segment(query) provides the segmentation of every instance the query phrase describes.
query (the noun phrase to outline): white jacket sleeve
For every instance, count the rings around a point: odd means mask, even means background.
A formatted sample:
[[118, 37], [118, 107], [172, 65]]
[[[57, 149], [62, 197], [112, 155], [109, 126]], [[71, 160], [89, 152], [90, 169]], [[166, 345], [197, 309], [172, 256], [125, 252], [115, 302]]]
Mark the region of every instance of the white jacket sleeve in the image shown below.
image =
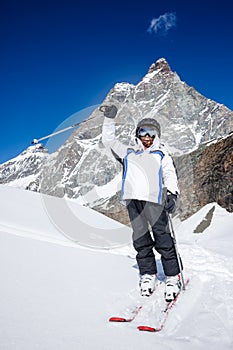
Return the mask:
[[102, 142], [106, 148], [108, 148], [112, 150], [119, 158], [123, 159], [127, 153], [127, 146], [123, 144], [116, 139], [115, 132], [115, 123], [114, 119], [109, 118], [105, 118], [104, 121], [102, 131]]
[[180, 193], [178, 185], [178, 181], [176, 171], [174, 166], [173, 161], [170, 155], [166, 154], [165, 155], [162, 161], [163, 175], [163, 179], [164, 185], [167, 189], [169, 191], [174, 194], [178, 194]]

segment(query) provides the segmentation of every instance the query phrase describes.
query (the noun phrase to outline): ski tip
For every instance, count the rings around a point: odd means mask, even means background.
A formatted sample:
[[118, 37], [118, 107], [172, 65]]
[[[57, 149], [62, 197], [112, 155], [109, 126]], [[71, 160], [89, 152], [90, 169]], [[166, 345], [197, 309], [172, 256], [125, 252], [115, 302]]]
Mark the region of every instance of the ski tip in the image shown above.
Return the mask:
[[137, 327], [139, 331], [156, 332], [156, 328], [148, 326], [139, 326]]
[[111, 317], [110, 319], [109, 317], [109, 322], [127, 322], [127, 319], [126, 319], [122, 317]]

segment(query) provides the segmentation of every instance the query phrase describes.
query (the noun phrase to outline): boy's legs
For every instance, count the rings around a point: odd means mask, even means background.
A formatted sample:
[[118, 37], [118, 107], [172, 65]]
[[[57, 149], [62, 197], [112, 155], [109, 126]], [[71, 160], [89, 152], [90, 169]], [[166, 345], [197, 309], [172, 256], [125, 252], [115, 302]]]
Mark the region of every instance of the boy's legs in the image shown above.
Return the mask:
[[168, 216], [166, 211], [164, 210], [163, 206], [153, 203], [147, 203], [144, 211], [147, 219], [151, 226], [154, 238], [154, 246], [155, 248], [161, 256], [161, 261], [163, 266], [164, 272], [166, 276], [174, 276], [178, 275], [180, 271], [178, 262], [175, 248], [174, 243], [169, 230], [168, 220]]
[[140, 275], [144, 275], [147, 274], [152, 275], [157, 273], [155, 258], [154, 254], [153, 249], [155, 243], [152, 238], [150, 232], [148, 228], [148, 220], [145, 214], [147, 203], [148, 202], [136, 200], [128, 200], [127, 203], [127, 208], [133, 231], [133, 243], [134, 247], [137, 252], [136, 259], [138, 264]]
[[150, 203], [147, 208], [148, 209], [146, 212], [147, 218], [151, 225], [152, 230], [155, 242], [155, 248], [161, 255], [161, 259], [165, 275], [167, 276], [166, 280], [164, 296], [166, 301], [169, 302], [175, 299], [180, 290], [181, 286], [178, 275], [180, 271], [176, 252], [174, 242], [169, 230], [168, 217], [167, 213], [161, 205], [159, 209], [156, 204]]

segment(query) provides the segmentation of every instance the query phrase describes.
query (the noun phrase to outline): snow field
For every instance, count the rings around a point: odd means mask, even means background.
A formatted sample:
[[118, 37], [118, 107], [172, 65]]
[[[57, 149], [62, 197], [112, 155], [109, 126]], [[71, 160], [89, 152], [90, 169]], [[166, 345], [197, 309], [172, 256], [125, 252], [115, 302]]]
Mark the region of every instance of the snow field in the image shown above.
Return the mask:
[[[208, 348], [212, 350], [233, 350], [233, 297], [232, 290], [233, 286], [232, 257], [233, 240], [232, 231], [233, 215], [216, 205], [211, 225], [201, 234], [192, 233], [212, 204], [207, 206], [187, 220], [181, 223], [174, 219], [175, 228], [180, 252], [184, 263], [184, 275], [190, 279], [187, 289], [180, 297], [170, 314], [165, 327], [159, 334], [139, 332], [136, 328], [139, 322], [144, 322], [146, 318], [153, 319], [157, 307], [148, 304], [143, 313], [130, 324], [112, 324], [108, 322], [109, 317], [133, 303], [138, 297], [138, 272], [135, 266], [134, 254], [130, 241], [130, 229], [124, 228], [114, 221], [83, 207], [78, 206], [68, 201], [68, 207], [72, 207], [72, 216], [78, 210], [79, 221], [74, 221], [76, 225], [76, 236], [69, 239], [63, 230], [67, 227], [70, 235], [70, 215], [66, 209], [63, 213], [62, 231], [59, 217], [56, 225], [56, 212], [60, 217], [63, 205], [57, 210], [59, 199], [49, 201], [50, 209], [56, 206], [51, 216], [41, 201], [40, 194], [0, 186], [1, 201], [0, 206], [0, 276], [1, 280], [0, 297], [0, 350], [27, 350], [31, 349], [48, 350], [54, 349], [59, 350], [90, 350], [94, 349], [111, 350], [147, 349], [168, 350], [174, 349], [185, 350], [200, 350]], [[77, 222], [91, 222], [85, 229], [88, 237], [86, 246], [83, 241], [85, 237]], [[90, 237], [95, 231], [95, 221], [97, 239], [93, 245], [87, 246], [92, 241]], [[157, 295], [162, 301], [163, 284], [161, 283]], [[108, 234], [108, 227], [117, 229]], [[107, 229], [99, 231], [101, 226]], [[81, 243], [78, 242], [80, 232]], [[102, 249], [99, 244], [104, 242]]]

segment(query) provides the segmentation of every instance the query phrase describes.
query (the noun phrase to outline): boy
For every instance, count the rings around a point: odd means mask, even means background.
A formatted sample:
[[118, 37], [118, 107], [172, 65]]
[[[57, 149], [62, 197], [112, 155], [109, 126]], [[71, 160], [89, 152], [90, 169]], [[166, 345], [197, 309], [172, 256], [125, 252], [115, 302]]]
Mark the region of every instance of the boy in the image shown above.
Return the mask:
[[153, 247], [160, 254], [164, 272], [166, 276], [165, 293], [165, 301], [172, 301], [179, 292], [181, 285], [179, 278], [180, 271], [176, 253], [174, 243], [169, 230], [168, 219], [168, 214], [175, 212], [179, 191], [176, 173], [172, 159], [169, 154], [165, 151], [160, 143], [160, 139], [161, 131], [159, 123], [153, 118], [144, 118], [138, 124], [136, 130], [136, 146], [130, 148], [115, 139], [115, 124], [114, 119], [117, 113], [117, 107], [112, 105], [110, 106], [101, 106], [100, 109], [104, 114], [105, 118], [103, 123], [102, 140], [103, 144], [110, 149], [116, 158], [123, 164], [122, 197], [126, 204], [133, 232], [133, 245], [137, 253], [136, 257], [140, 274], [140, 280], [139, 285], [142, 296], [150, 296], [153, 292], [155, 288], [157, 270]]

